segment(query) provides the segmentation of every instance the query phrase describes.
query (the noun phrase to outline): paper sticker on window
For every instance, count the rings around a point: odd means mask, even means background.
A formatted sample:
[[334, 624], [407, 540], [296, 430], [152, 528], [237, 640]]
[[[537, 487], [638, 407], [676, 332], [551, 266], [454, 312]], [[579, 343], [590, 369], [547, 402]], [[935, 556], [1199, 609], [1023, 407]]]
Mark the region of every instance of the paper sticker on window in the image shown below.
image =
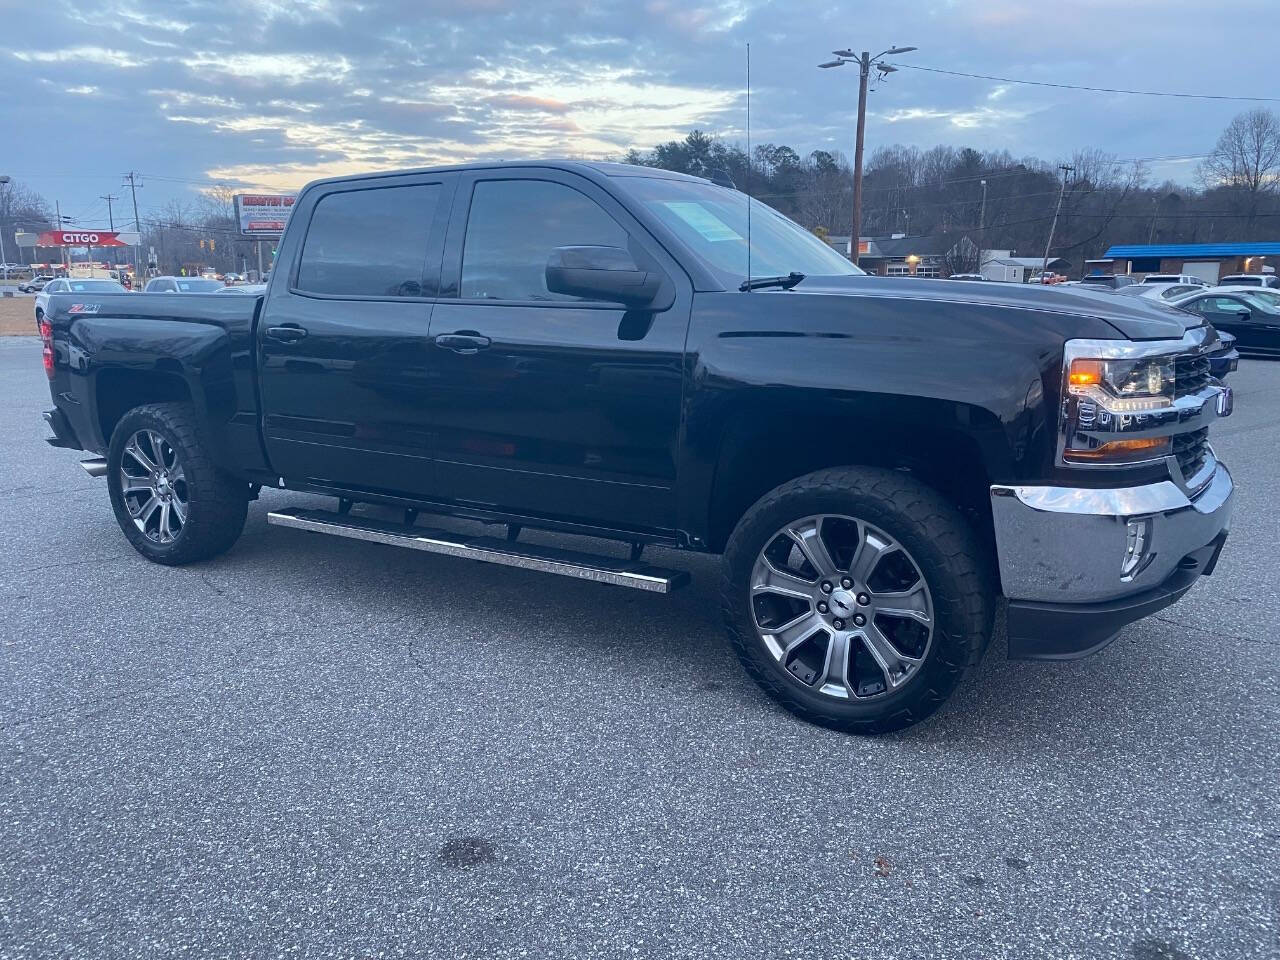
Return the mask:
[[667, 202], [663, 204], [707, 240], [714, 242], [732, 240], [742, 240], [741, 236], [699, 203], [693, 202]]

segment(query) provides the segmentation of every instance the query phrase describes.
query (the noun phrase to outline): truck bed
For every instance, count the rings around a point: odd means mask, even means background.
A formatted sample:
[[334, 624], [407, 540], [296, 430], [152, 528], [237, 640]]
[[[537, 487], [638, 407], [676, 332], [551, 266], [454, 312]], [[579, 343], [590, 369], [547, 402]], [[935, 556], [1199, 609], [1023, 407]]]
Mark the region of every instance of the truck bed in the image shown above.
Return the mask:
[[65, 433], [62, 444], [105, 454], [110, 424], [141, 395], [191, 400], [208, 423], [212, 441], [229, 468], [248, 471], [266, 469], [258, 434], [258, 413], [253, 332], [263, 297], [214, 294], [61, 294], [51, 297], [45, 319], [51, 328], [55, 365], [50, 385], [56, 406], [54, 432]]

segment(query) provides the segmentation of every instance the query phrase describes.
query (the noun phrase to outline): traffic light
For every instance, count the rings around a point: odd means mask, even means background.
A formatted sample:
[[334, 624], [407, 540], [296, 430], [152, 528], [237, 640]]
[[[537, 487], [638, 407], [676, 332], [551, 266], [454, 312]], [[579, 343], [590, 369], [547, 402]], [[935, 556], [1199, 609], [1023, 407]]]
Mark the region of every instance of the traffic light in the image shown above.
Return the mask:
[[209, 248], [210, 252], [214, 252], [215, 248], [215, 240], [211, 238], [209, 241]]
[[206, 242], [202, 237], [199, 241], [199, 247], [202, 252], [205, 248]]

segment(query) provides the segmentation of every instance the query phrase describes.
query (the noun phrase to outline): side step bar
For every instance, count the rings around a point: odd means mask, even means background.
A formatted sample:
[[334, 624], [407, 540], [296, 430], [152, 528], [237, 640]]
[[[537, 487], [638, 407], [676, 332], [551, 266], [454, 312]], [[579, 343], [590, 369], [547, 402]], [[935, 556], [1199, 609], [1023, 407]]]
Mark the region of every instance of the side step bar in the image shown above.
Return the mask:
[[95, 458], [87, 460], [80, 461], [80, 465], [90, 477], [97, 478], [105, 477], [108, 469], [106, 458]]
[[268, 512], [268, 523], [288, 527], [509, 566], [534, 570], [665, 594], [689, 582], [687, 571], [670, 570], [623, 558], [613, 558], [483, 536], [473, 536], [431, 528], [403, 525], [366, 517], [299, 508]]

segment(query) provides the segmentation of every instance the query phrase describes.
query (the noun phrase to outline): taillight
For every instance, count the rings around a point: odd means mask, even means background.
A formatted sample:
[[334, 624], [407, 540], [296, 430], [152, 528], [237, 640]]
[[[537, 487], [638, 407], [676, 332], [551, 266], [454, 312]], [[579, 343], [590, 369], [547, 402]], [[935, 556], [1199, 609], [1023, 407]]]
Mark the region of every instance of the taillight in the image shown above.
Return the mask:
[[53, 380], [55, 364], [54, 360], [53, 333], [51, 324], [46, 320], [42, 319], [38, 325], [43, 346], [42, 351], [42, 359], [45, 371], [49, 379]]

